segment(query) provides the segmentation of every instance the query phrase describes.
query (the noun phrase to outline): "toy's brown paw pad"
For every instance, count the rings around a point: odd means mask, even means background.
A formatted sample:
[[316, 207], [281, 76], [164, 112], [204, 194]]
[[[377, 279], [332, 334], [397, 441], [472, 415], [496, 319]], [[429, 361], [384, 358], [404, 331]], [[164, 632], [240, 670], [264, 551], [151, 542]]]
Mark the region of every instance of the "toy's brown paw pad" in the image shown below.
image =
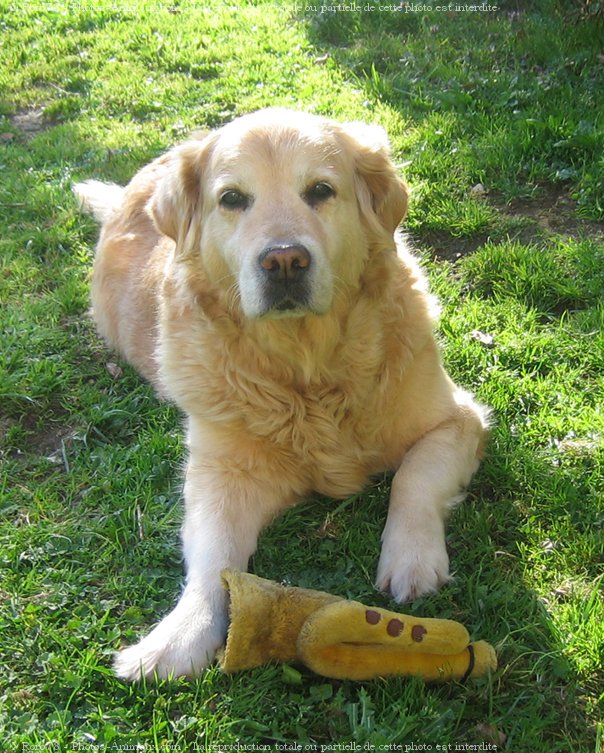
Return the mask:
[[394, 618], [389, 621], [386, 629], [388, 634], [392, 637], [396, 637], [400, 636], [403, 631], [404, 627], [404, 623], [398, 619]]
[[412, 627], [411, 634], [412, 640], [418, 643], [422, 642], [425, 636], [428, 632], [424, 626], [419, 624]]

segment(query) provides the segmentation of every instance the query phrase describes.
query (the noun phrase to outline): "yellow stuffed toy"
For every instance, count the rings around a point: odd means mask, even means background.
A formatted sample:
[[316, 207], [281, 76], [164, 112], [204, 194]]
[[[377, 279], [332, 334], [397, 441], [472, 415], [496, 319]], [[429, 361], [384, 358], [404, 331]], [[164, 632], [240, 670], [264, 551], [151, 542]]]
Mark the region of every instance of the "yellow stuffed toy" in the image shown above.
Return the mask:
[[457, 621], [421, 618], [371, 607], [323, 592], [280, 585], [253, 575], [232, 570], [223, 570], [222, 575], [223, 584], [230, 594], [230, 623], [226, 646], [219, 656], [222, 670], [229, 673], [258, 666], [270, 661], [299, 661], [318, 674], [335, 679], [365, 680], [392, 675], [418, 676], [428, 680], [465, 680], [471, 677], [478, 677], [496, 669], [497, 663], [494, 648], [484, 641], [471, 643], [466, 628]]

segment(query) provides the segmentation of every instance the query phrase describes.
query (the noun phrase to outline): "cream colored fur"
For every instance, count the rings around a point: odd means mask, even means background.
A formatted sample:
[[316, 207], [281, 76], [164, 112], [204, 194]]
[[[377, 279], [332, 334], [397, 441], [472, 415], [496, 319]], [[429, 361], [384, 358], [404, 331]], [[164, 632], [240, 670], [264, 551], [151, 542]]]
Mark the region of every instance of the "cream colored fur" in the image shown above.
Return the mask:
[[[207, 666], [226, 637], [227, 604], [219, 579], [222, 568], [246, 569], [261, 530], [277, 515], [312, 491], [341, 498], [361, 490], [372, 474], [389, 469], [395, 472], [376, 585], [403, 602], [435, 589], [450, 577], [443, 525], [449, 506], [459, 498], [478, 465], [486, 427], [486, 412], [444, 372], [432, 332], [435, 307], [418, 266], [395, 231], [406, 211], [407, 193], [390, 160], [383, 130], [361, 124], [339, 124], [323, 118], [281, 110], [266, 110], [237, 119], [219, 130], [176, 147], [140, 171], [125, 189], [91, 182], [75, 187], [76, 193], [102, 223], [92, 282], [93, 309], [100, 333], [164, 395], [175, 401], [188, 417], [189, 457], [184, 490], [185, 516], [182, 535], [187, 571], [186, 587], [176, 607], [145, 639], [118, 654], [115, 670], [124, 678], [195, 674]], [[296, 244], [309, 250], [308, 299], [287, 313], [271, 310], [265, 295], [266, 277], [258, 261], [263, 251], [277, 244]], [[220, 196], [234, 188], [250, 199], [246, 207], [225, 208]], [[309, 191], [320, 182], [329, 184], [336, 194], [311, 202]]]

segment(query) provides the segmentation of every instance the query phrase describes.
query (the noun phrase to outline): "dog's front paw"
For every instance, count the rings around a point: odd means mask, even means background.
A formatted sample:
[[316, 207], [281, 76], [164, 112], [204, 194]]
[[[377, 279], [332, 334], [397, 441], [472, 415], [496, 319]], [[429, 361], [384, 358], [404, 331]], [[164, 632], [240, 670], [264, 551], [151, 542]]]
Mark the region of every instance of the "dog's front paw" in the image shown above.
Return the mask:
[[213, 660], [218, 649], [225, 644], [227, 625], [226, 613], [219, 609], [213, 614], [198, 604], [196, 611], [194, 601], [186, 598], [186, 593], [174, 610], [145, 637], [140, 642], [117, 653], [114, 662], [114, 670], [120, 678], [130, 681], [140, 680], [144, 677], [150, 679], [165, 679], [170, 677], [187, 676], [193, 677], [201, 673]]
[[396, 539], [385, 536], [377, 572], [376, 587], [380, 590], [390, 593], [395, 600], [401, 602], [411, 601], [426, 593], [433, 592], [450, 579], [448, 554], [442, 537], [427, 541], [406, 536]]

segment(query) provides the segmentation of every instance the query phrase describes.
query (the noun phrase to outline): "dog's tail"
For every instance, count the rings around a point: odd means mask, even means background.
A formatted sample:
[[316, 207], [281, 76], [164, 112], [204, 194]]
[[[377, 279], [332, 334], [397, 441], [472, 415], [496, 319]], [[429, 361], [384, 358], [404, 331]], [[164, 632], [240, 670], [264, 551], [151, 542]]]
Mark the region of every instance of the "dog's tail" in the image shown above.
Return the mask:
[[73, 192], [79, 200], [81, 208], [87, 212], [93, 215], [95, 219], [101, 223], [105, 223], [122, 204], [123, 195], [125, 189], [117, 184], [100, 182], [95, 180], [90, 180], [73, 185]]

